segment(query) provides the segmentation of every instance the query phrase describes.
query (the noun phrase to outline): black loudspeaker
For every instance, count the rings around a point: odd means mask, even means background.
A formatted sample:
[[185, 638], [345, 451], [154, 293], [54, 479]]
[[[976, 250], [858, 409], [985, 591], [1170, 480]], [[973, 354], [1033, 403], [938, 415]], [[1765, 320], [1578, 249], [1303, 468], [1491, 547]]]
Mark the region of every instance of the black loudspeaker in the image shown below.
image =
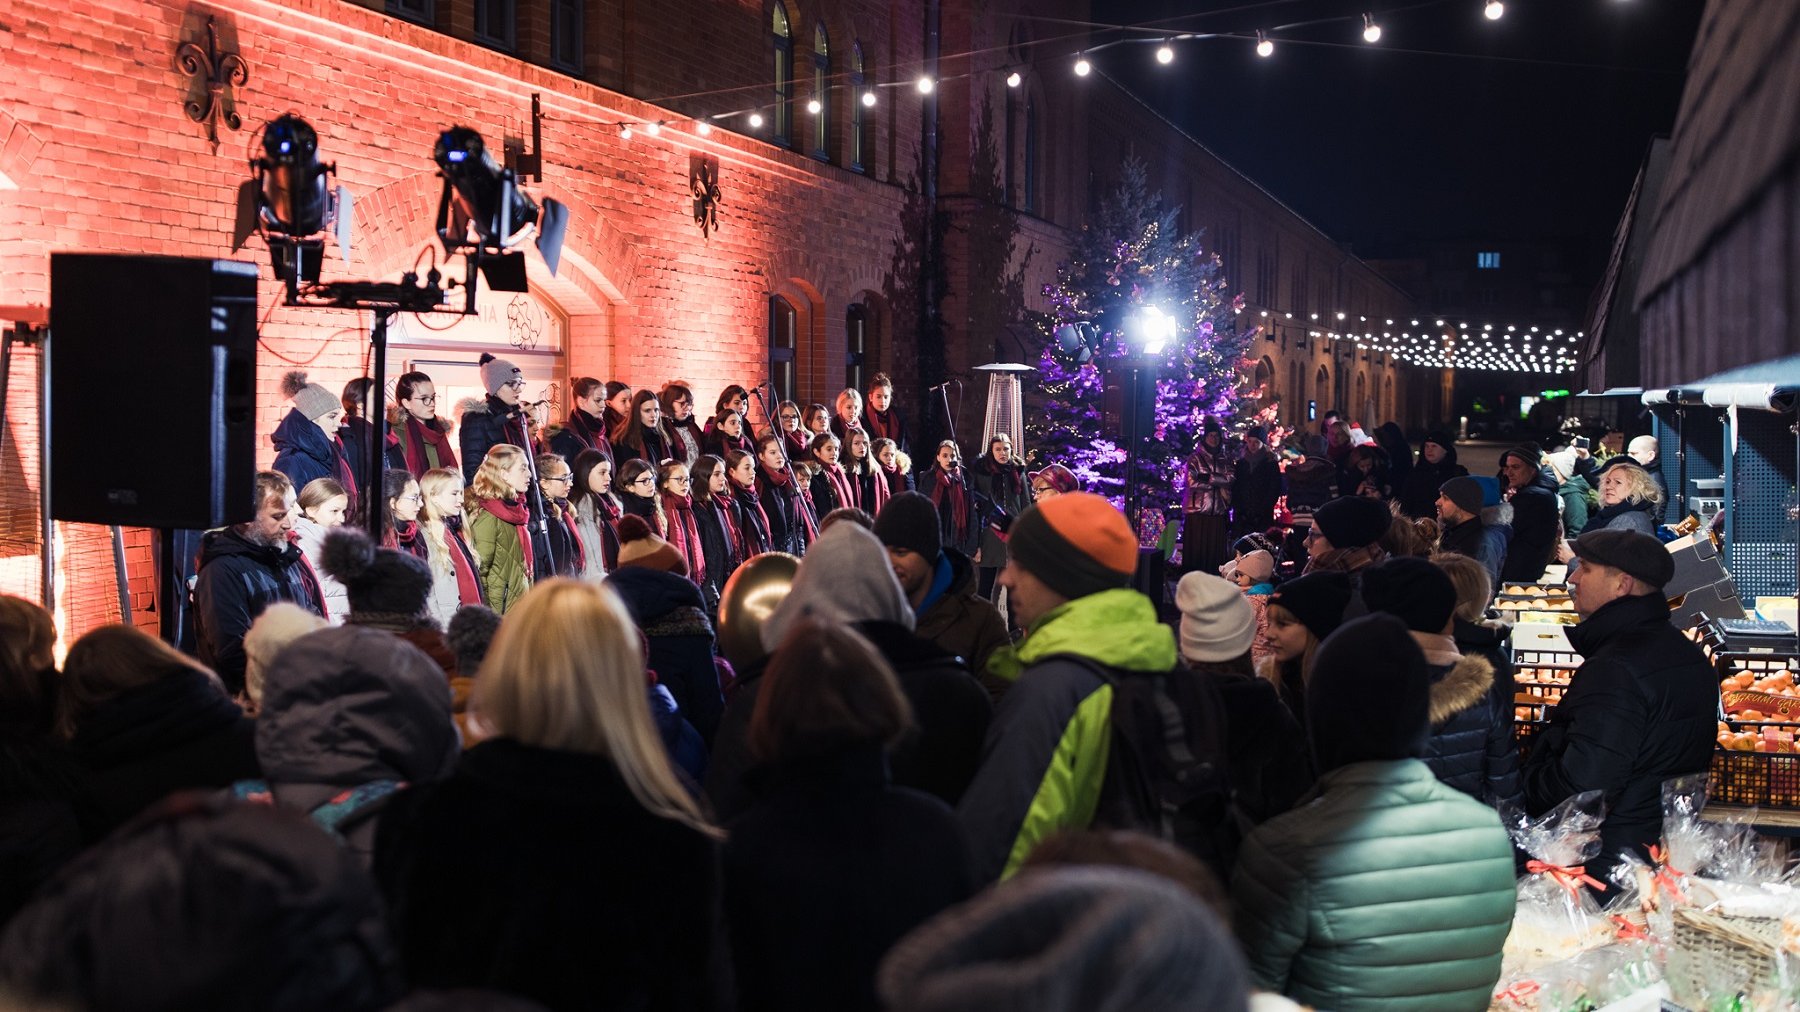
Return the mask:
[[51, 513], [58, 520], [139, 527], [205, 529], [251, 520], [254, 515], [257, 267], [252, 263], [195, 258], [57, 252], [51, 259], [50, 415]]

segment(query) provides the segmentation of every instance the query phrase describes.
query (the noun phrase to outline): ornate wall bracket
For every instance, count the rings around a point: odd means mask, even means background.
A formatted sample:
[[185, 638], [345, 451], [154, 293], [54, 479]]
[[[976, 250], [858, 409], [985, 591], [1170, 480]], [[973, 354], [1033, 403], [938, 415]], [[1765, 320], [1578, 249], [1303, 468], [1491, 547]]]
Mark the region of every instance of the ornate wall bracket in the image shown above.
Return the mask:
[[220, 53], [215, 18], [209, 15], [206, 26], [206, 42], [204, 50], [197, 42], [185, 42], [178, 46], [176, 54], [178, 66], [185, 76], [199, 79], [205, 88], [204, 97], [184, 101], [185, 112], [192, 121], [206, 125], [208, 137], [216, 154], [219, 144], [217, 124], [221, 117], [228, 128], [234, 131], [241, 128], [242, 120], [235, 110], [235, 101], [227, 105], [226, 88], [242, 88], [248, 81], [248, 64], [236, 53]]
[[710, 238], [710, 233], [719, 229], [717, 212], [722, 203], [722, 193], [718, 184], [719, 170], [717, 162], [696, 156], [690, 163], [690, 188], [693, 199], [693, 221], [700, 228], [703, 238]]

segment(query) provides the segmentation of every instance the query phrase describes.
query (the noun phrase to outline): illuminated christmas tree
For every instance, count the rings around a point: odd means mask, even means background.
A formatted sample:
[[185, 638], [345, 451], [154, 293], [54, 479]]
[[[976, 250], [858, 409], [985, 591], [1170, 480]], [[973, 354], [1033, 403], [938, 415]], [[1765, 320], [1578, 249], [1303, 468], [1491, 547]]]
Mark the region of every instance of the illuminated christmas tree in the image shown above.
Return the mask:
[[1187, 458], [1210, 417], [1229, 428], [1243, 383], [1238, 368], [1254, 330], [1236, 327], [1243, 298], [1228, 294], [1219, 256], [1202, 246], [1200, 233], [1175, 234], [1176, 208], [1164, 207], [1160, 193], [1149, 192], [1144, 164], [1133, 157], [1123, 164], [1119, 186], [1103, 200], [1095, 219], [1084, 227], [1071, 260], [1058, 266], [1058, 280], [1044, 289], [1052, 309], [1033, 318], [1043, 341], [1035, 412], [1028, 412], [1027, 436], [1035, 464], [1061, 463], [1082, 479], [1085, 488], [1122, 503], [1127, 458], [1121, 419], [1103, 411], [1104, 390], [1127, 382], [1128, 331], [1151, 308], [1175, 319], [1175, 336], [1159, 353], [1147, 356], [1142, 391], [1154, 384], [1153, 405], [1137, 458], [1138, 497], [1145, 519], [1139, 531], [1158, 529], [1161, 515], [1179, 506]]

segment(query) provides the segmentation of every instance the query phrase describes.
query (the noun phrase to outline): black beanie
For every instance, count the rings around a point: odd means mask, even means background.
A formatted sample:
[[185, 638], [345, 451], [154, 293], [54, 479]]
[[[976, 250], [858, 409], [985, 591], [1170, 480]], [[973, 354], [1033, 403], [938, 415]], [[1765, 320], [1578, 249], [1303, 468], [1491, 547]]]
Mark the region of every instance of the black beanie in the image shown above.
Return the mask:
[[921, 555], [930, 560], [936, 560], [942, 549], [939, 515], [936, 506], [929, 497], [917, 492], [905, 492], [891, 498], [881, 509], [874, 526], [874, 532], [884, 546], [903, 548]]
[[1417, 758], [1424, 753], [1430, 734], [1429, 712], [1430, 666], [1402, 622], [1391, 615], [1373, 614], [1353, 620], [1328, 637], [1316, 652], [1306, 691], [1306, 712], [1321, 716], [1308, 722], [1309, 736], [1318, 771], [1322, 774], [1358, 762]]
[[1314, 524], [1336, 549], [1360, 548], [1376, 543], [1388, 530], [1393, 520], [1393, 515], [1383, 501], [1361, 496], [1343, 496], [1325, 503], [1316, 509], [1313, 515]]
[[1387, 613], [1401, 619], [1411, 631], [1441, 635], [1450, 621], [1458, 602], [1455, 586], [1447, 575], [1437, 566], [1419, 557], [1397, 557], [1361, 571], [1363, 598], [1370, 612]]
[[1270, 597], [1269, 603], [1282, 606], [1312, 632], [1316, 638], [1323, 640], [1337, 629], [1349, 604], [1352, 590], [1348, 574], [1335, 571], [1317, 571], [1281, 584]]
[[352, 528], [337, 528], [328, 533], [323, 543], [320, 561], [325, 572], [345, 586], [352, 613], [418, 616], [425, 612], [433, 580], [428, 564], [410, 553], [378, 547], [362, 531]]

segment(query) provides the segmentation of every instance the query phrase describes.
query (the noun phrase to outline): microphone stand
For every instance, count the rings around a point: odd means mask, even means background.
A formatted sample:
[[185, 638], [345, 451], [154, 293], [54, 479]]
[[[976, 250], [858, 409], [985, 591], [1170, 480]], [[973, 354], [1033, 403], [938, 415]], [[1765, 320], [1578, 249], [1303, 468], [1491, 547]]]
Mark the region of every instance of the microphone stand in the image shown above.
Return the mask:
[[959, 385], [959, 397], [960, 395], [960, 381], [948, 380], [934, 388], [939, 396], [946, 424], [949, 431], [949, 439], [954, 442], [957, 438], [955, 429], [954, 418], [950, 410], [947, 390], [949, 385], [954, 382]]
[[536, 532], [541, 534], [551, 575], [555, 575], [557, 571], [554, 546], [548, 534], [548, 502], [543, 493], [536, 463], [536, 451], [533, 446], [529, 410], [521, 403], [514, 406], [514, 415], [520, 423], [528, 469], [531, 491], [537, 505]]
[[[791, 457], [786, 450], [786, 436], [780, 430], [780, 422], [776, 416], [770, 414], [761, 391], [762, 383], [748, 390], [758, 401], [765, 413], [765, 417], [775, 419], [772, 429], [783, 456], [783, 466], [797, 494], [797, 502], [801, 511], [809, 522], [808, 527], [816, 534], [818, 527], [817, 519], [807, 495], [801, 491]], [[774, 392], [771, 385], [771, 397]]]

